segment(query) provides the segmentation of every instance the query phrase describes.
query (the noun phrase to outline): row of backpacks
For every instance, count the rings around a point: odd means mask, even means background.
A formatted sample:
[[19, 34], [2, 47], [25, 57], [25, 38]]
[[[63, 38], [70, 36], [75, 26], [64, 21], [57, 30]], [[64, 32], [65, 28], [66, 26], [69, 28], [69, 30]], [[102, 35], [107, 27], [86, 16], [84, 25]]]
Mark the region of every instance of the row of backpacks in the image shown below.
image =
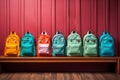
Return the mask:
[[19, 36], [15, 33], [17, 32], [11, 32], [8, 36], [6, 40], [4, 52], [4, 56], [114, 56], [114, 41], [111, 35], [107, 32], [103, 32], [103, 33], [100, 37], [98, 41], [96, 37], [91, 31], [88, 31], [86, 35], [85, 35], [83, 39], [81, 37], [76, 31], [72, 31], [68, 37], [66, 42], [65, 38], [61, 32], [56, 32], [56, 33], [52, 39], [52, 48], [51, 46], [51, 42], [50, 37], [46, 32], [42, 32], [39, 37], [35, 45], [35, 42], [34, 37], [30, 32], [26, 32], [22, 38], [20, 42], [20, 40]]

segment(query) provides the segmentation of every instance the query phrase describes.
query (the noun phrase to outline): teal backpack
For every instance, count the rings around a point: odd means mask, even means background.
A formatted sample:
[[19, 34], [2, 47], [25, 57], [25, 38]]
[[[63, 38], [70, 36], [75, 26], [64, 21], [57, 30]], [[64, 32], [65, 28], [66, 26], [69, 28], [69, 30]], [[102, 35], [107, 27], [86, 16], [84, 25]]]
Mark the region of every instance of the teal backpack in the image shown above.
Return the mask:
[[55, 56], [65, 56], [66, 54], [65, 55], [66, 44], [65, 39], [61, 32], [56, 32], [56, 33], [53, 38], [52, 41], [52, 55]]
[[83, 50], [84, 48], [83, 56], [98, 56], [97, 47], [98, 47], [97, 43], [97, 39], [95, 35], [90, 31], [89, 30], [85, 36], [84, 35], [83, 42]]
[[114, 56], [114, 41], [111, 35], [107, 32], [102, 32], [104, 33], [100, 36], [99, 43], [99, 55], [102, 56]]
[[70, 35], [68, 36], [67, 43], [67, 56], [82, 56], [82, 40], [80, 36], [77, 32], [73, 31], [72, 31]]
[[22, 37], [21, 42], [21, 47], [20, 56], [35, 56], [36, 54], [35, 46], [34, 39], [34, 38], [30, 32], [26, 32], [24, 36]]

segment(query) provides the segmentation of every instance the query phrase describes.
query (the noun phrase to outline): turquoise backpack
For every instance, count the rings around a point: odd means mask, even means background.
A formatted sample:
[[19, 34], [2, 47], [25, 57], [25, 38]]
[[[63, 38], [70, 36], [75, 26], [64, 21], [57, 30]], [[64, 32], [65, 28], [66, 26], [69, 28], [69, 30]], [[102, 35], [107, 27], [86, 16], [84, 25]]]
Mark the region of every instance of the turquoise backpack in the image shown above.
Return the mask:
[[84, 48], [83, 56], [98, 56], [97, 47], [98, 47], [97, 43], [97, 39], [95, 35], [90, 31], [89, 30], [85, 36], [84, 35], [83, 42], [83, 50]]
[[67, 43], [67, 56], [82, 56], [82, 40], [80, 36], [77, 32], [73, 31], [72, 31], [70, 35], [68, 36]]
[[99, 43], [99, 55], [102, 56], [114, 56], [114, 41], [111, 35], [107, 32], [102, 32], [104, 33], [100, 36]]
[[34, 38], [30, 32], [26, 32], [24, 36], [22, 37], [21, 44], [21, 48], [20, 55], [23, 56], [35, 56], [36, 54], [35, 46], [34, 39]]
[[63, 37], [62, 33], [58, 32], [57, 31], [52, 40], [52, 55], [55, 56], [65, 56], [66, 43], [65, 40], [64, 35]]

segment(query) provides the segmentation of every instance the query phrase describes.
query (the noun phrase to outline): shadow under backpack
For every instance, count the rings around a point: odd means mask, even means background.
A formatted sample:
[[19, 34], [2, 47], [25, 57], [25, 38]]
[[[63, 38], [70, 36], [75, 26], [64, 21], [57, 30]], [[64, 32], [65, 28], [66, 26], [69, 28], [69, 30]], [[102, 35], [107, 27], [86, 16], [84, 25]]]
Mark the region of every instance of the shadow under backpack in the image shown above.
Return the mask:
[[35, 56], [36, 54], [35, 44], [33, 35], [29, 32], [26, 32], [24, 36], [22, 37], [21, 44], [21, 49], [20, 56]]

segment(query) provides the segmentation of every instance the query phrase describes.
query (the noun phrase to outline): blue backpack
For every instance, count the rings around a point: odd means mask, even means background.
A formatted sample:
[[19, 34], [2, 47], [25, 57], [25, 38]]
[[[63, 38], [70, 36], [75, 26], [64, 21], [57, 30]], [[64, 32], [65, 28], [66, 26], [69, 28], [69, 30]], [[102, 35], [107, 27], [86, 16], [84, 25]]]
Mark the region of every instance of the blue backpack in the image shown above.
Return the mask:
[[30, 32], [26, 32], [24, 36], [22, 38], [21, 43], [21, 47], [20, 56], [35, 56], [36, 54], [35, 46], [34, 39], [34, 38]]
[[52, 40], [52, 55], [55, 56], [64, 56], [65, 54], [66, 44], [64, 36], [63, 37], [62, 33], [58, 32], [57, 31]]
[[99, 43], [99, 55], [102, 56], [114, 56], [114, 41], [111, 35], [107, 32], [102, 32], [104, 33], [100, 36]]

